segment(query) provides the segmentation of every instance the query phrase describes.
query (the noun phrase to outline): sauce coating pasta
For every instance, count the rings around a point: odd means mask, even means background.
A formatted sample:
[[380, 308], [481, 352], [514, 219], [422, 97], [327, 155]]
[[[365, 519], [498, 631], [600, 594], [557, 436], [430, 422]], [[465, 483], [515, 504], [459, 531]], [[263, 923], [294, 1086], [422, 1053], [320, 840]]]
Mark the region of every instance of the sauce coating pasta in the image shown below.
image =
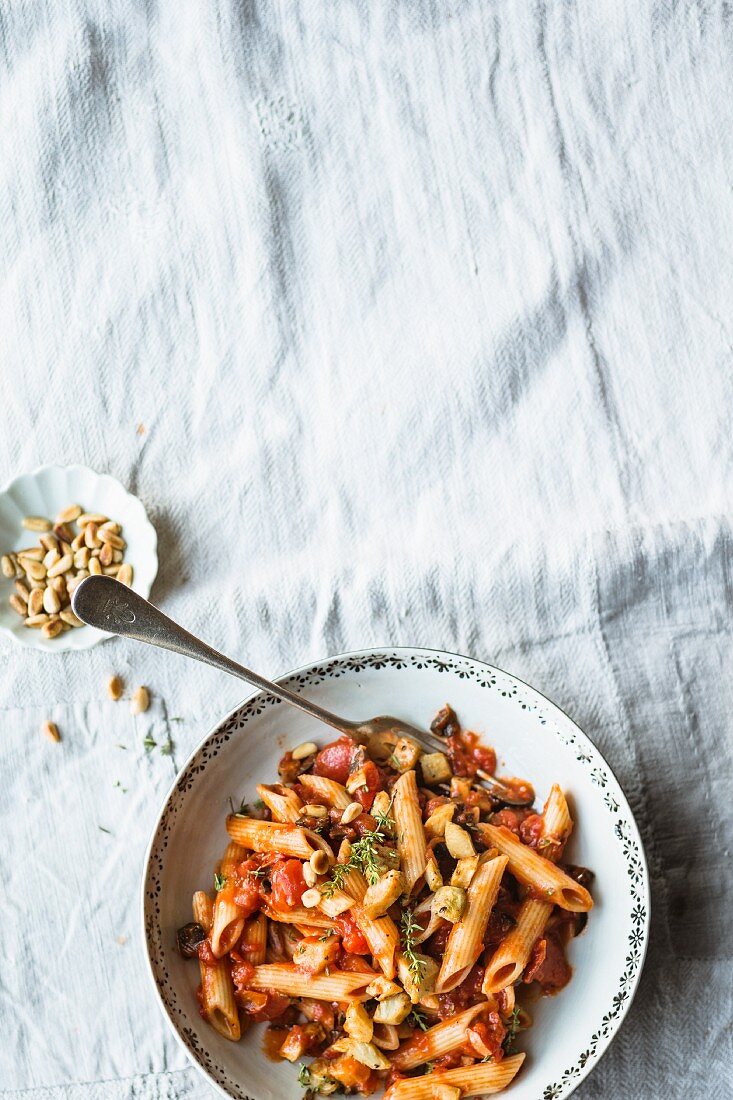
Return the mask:
[[591, 906], [591, 871], [562, 862], [573, 825], [563, 791], [554, 784], [542, 812], [533, 807], [534, 791], [525, 779], [494, 777], [497, 756], [445, 706], [435, 716], [430, 729], [444, 741], [444, 751], [426, 753], [408, 738], [381, 737], [363, 746], [345, 735], [319, 747], [311, 742], [288, 751], [279, 764], [279, 783], [259, 783], [256, 808], [243, 805], [225, 820], [230, 842], [214, 874], [214, 896], [198, 891], [193, 900], [194, 920], [178, 934], [184, 956], [198, 958], [201, 981], [197, 994], [202, 1015], [225, 1037], [236, 1041], [249, 1023], [267, 1023], [265, 1046], [268, 1056], [301, 1064], [297, 1079], [312, 1096], [352, 1091], [366, 1096], [383, 1087], [390, 1100], [429, 1097], [442, 1088], [452, 1099], [498, 1092], [510, 1084], [525, 1057], [514, 1048], [531, 1019], [520, 1003], [523, 989], [532, 984], [543, 994], [557, 993], [572, 977], [565, 946], [583, 929]]

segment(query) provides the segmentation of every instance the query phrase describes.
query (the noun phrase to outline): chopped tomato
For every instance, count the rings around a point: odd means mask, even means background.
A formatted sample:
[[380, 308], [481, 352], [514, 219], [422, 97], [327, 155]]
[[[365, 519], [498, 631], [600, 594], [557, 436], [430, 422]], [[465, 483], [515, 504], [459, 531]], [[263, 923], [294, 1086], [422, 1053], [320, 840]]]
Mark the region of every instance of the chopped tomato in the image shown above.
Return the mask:
[[491, 823], [495, 826], [502, 826], [512, 831], [515, 835], [520, 836], [520, 826], [527, 817], [537, 815], [530, 815], [530, 811], [520, 808], [513, 809], [505, 808], [493, 814], [491, 818]]
[[232, 962], [231, 975], [236, 990], [239, 991], [246, 986], [251, 979], [254, 973], [254, 968], [238, 951], [234, 950], [230, 953]]
[[372, 1088], [372, 1073], [369, 1068], [349, 1055], [341, 1055], [332, 1062], [328, 1073], [348, 1089], [355, 1088], [360, 1092], [368, 1095]]
[[370, 810], [376, 794], [380, 787], [380, 775], [375, 763], [369, 760], [362, 766], [362, 770], [366, 783], [366, 787], [359, 787], [353, 794], [354, 799], [359, 802], [366, 810]]
[[529, 961], [522, 980], [526, 983], [537, 981], [545, 994], [553, 993], [563, 988], [569, 981], [572, 975], [572, 970], [566, 959], [563, 947], [558, 937], [550, 931], [534, 945]]
[[270, 901], [274, 908], [281, 910], [291, 909], [300, 904], [301, 898], [307, 887], [303, 874], [301, 861], [294, 859], [289, 859], [278, 863], [273, 867], [270, 877], [272, 889]]
[[256, 880], [252, 879], [247, 879], [238, 887], [233, 892], [232, 899], [239, 908], [242, 916], [246, 918], [252, 915], [258, 911], [262, 900], [259, 886]]
[[369, 947], [366, 941], [353, 918], [347, 912], [336, 919], [336, 925], [340, 933], [344, 952], [356, 955], [366, 955], [370, 953]]
[[[251, 1013], [251, 1017], [254, 1022], [261, 1022], [275, 1019], [283, 1015], [289, 1007], [291, 1003], [290, 998], [278, 992], [267, 991], [265, 994], [266, 1000], [264, 1005]], [[244, 990], [242, 996], [248, 993], [252, 996], [251, 992]]]
[[472, 1023], [467, 1032], [468, 1036], [467, 1051], [474, 1056], [477, 1054], [483, 1058], [490, 1056], [494, 1062], [500, 1061], [504, 1055], [502, 1044], [506, 1036], [507, 1031], [497, 1011], [491, 1011], [481, 1020]]
[[199, 943], [197, 950], [199, 961], [205, 965], [210, 967], [218, 965], [219, 960], [213, 953], [210, 941], [208, 938]]
[[335, 1025], [335, 1012], [333, 1007], [330, 1003], [303, 998], [299, 1003], [300, 1010], [305, 1017], [313, 1022], [322, 1024], [326, 1031], [329, 1032], [333, 1030]]
[[427, 800], [424, 810], [424, 816], [427, 820], [439, 806], [447, 804], [452, 800], [445, 796], [434, 796]]
[[[537, 849], [543, 836], [544, 826], [544, 820], [542, 816], [537, 814], [531, 813], [520, 822], [519, 829], [519, 834], [520, 838], [525, 845]], [[549, 858], [547, 849], [541, 852]]]
[[481, 745], [477, 734], [468, 731], [464, 731], [449, 736], [446, 741], [446, 750], [451, 762], [453, 773], [458, 776], [473, 777], [479, 768], [493, 775], [496, 765], [496, 753], [489, 747]]
[[348, 778], [353, 757], [358, 747], [354, 739], [343, 736], [323, 748], [316, 757], [313, 769], [314, 774], [345, 784]]

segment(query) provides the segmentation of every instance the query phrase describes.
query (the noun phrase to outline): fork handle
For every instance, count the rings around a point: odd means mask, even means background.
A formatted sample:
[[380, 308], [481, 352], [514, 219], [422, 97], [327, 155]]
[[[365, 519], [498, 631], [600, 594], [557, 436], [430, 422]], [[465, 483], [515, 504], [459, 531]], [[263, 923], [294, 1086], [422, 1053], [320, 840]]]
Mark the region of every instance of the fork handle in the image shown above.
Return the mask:
[[114, 578], [102, 575], [93, 575], [81, 581], [72, 594], [72, 610], [86, 624], [106, 632], [162, 648], [205, 663], [247, 682], [342, 732], [349, 732], [353, 725], [305, 698], [243, 666], [211, 647], [164, 614], [154, 605]]

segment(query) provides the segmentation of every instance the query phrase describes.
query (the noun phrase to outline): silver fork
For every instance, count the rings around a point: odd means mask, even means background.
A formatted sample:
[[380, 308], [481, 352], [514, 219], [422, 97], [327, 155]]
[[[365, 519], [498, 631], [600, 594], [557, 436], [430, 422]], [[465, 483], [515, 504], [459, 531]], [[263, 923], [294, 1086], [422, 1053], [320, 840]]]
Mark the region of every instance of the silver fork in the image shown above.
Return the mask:
[[[77, 617], [85, 623], [112, 634], [157, 646], [203, 662], [245, 681], [306, 713], [363, 744], [376, 734], [390, 733], [397, 738], [404, 736], [412, 738], [423, 748], [431, 752], [445, 750], [445, 741], [431, 733], [392, 716], [379, 716], [363, 721], [346, 720], [278, 683], [270, 681], [219, 652], [186, 630], [138, 594], [113, 578], [102, 575], [92, 575], [81, 582], [73, 592], [72, 607]], [[514, 791], [486, 772], [479, 772], [482, 781], [499, 799], [512, 804], [520, 804]]]

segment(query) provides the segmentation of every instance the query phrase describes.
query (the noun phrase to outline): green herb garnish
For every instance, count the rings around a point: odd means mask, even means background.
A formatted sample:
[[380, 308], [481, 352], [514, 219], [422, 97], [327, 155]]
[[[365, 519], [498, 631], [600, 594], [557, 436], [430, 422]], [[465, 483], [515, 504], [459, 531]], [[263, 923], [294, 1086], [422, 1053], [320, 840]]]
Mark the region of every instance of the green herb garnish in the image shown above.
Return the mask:
[[218, 892], [222, 890], [226, 884], [227, 880], [226, 876], [225, 876], [217, 872], [214, 875], [214, 882], [215, 890]]
[[520, 1008], [515, 1006], [509, 1018], [507, 1025], [507, 1033], [502, 1043], [502, 1047], [506, 1053], [510, 1052], [517, 1035], [521, 1031], [525, 1029], [520, 1023], [520, 1018], [521, 1012]]
[[426, 1016], [416, 1008], [413, 1008], [408, 1018], [408, 1022], [411, 1023], [423, 1031], [427, 1031], [429, 1026]]
[[147, 753], [150, 751], [158, 744], [149, 733], [143, 741], [143, 745]]
[[406, 908], [402, 914], [400, 925], [401, 938], [403, 954], [408, 963], [409, 973], [417, 985], [423, 982], [425, 973], [425, 960], [418, 957], [415, 950], [417, 936], [423, 932], [422, 926], [416, 921], [412, 909]]
[[312, 1082], [311, 1074], [309, 1069], [305, 1064], [301, 1064], [299, 1068], [298, 1077], [297, 1079], [299, 1084], [303, 1087], [309, 1087]]
[[105, 833], [109, 835], [112, 835], [110, 830], [100, 825], [99, 824], [98, 828]]
[[229, 795], [228, 800], [232, 815], [235, 816], [250, 816], [250, 808], [248, 803], [243, 799], [240, 800], [239, 808], [235, 810], [233, 801], [231, 796]]

